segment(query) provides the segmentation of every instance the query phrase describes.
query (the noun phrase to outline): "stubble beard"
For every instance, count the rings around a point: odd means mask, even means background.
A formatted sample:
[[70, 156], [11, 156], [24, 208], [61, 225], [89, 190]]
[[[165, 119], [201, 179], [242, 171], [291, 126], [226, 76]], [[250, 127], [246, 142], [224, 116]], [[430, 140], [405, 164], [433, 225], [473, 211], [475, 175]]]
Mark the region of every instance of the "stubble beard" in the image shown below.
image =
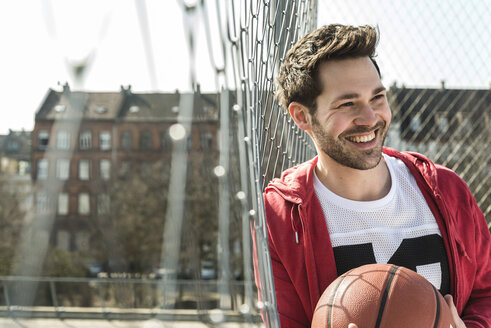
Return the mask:
[[[340, 164], [347, 167], [360, 170], [366, 170], [374, 168], [380, 163], [382, 156], [382, 149], [387, 132], [386, 122], [380, 120], [374, 127], [370, 128], [360, 127], [346, 131], [337, 138], [335, 138], [327, 133], [320, 124], [315, 117], [313, 117], [312, 126], [312, 130], [313, 138], [319, 149], [335, 161]], [[376, 146], [370, 149], [364, 150], [355, 150], [343, 136], [361, 133], [366, 133], [374, 130], [378, 128], [377, 138], [378, 138]]]

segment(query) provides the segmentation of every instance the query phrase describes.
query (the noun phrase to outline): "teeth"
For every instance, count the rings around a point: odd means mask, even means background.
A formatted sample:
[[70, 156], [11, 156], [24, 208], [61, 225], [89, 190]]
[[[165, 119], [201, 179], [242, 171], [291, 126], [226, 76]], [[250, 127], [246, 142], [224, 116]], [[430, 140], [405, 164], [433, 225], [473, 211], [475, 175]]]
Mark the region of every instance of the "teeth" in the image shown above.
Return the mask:
[[373, 132], [368, 135], [364, 136], [356, 136], [348, 137], [347, 139], [353, 142], [358, 143], [365, 143], [370, 141], [374, 139], [375, 137], [375, 132]]

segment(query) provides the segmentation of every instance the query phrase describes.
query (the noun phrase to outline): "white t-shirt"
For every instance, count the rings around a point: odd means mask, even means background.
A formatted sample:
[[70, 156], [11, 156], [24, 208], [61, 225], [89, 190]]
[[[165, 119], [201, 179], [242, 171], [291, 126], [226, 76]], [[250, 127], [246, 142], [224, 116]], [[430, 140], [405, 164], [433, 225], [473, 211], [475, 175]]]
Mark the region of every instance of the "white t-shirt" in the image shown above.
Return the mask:
[[402, 161], [384, 154], [391, 178], [391, 187], [389, 193], [382, 198], [374, 201], [354, 201], [339, 196], [326, 188], [314, 173], [314, 189], [325, 216], [335, 256], [338, 274], [342, 274], [352, 268], [371, 263], [389, 263], [410, 268], [427, 278], [432, 284], [444, 294], [449, 292], [449, 281], [448, 262], [440, 231], [436, 221], [426, 201], [410, 171]]

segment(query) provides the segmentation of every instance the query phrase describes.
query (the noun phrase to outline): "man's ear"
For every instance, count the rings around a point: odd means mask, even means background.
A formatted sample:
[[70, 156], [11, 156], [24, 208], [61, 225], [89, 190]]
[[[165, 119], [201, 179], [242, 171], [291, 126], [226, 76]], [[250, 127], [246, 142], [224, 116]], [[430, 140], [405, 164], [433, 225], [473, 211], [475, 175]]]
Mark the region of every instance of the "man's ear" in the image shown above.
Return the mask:
[[288, 109], [291, 116], [297, 126], [301, 129], [306, 131], [310, 131], [311, 129], [311, 119], [308, 108], [305, 106], [297, 102], [293, 102], [289, 104]]

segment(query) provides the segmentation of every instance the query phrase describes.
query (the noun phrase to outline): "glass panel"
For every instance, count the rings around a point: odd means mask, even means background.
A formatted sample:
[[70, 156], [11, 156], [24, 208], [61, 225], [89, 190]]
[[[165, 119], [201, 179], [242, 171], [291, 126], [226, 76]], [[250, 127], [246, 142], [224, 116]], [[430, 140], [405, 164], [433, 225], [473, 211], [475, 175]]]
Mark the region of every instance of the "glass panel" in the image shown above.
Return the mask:
[[100, 159], [100, 177], [104, 180], [109, 180], [111, 176], [111, 161], [106, 159], [102, 159], [101, 161]]
[[78, 213], [83, 215], [87, 215], [90, 214], [90, 197], [88, 193], [80, 193], [78, 196]]
[[38, 149], [45, 149], [48, 147], [49, 141], [49, 132], [44, 130], [38, 132]]
[[88, 160], [80, 160], [79, 163], [79, 179], [82, 180], [89, 180], [90, 178], [90, 161]]
[[39, 179], [47, 179], [48, 175], [48, 159], [40, 159], [38, 160], [37, 177]]
[[81, 150], [87, 150], [92, 148], [92, 135], [91, 131], [84, 131], [80, 133], [79, 142], [79, 146]]
[[68, 213], [69, 199], [68, 194], [69, 193], [60, 193], [58, 197], [58, 214], [63, 215], [69, 214]]
[[70, 133], [66, 131], [59, 131], [57, 132], [56, 143], [56, 148], [62, 150], [66, 150], [70, 149]]
[[131, 149], [131, 144], [132, 140], [131, 137], [131, 132], [129, 131], [123, 131], [121, 134], [121, 148], [124, 149]]
[[146, 150], [152, 149], [152, 133], [149, 131], [142, 131], [140, 134], [140, 148]]
[[110, 132], [104, 131], [100, 133], [99, 138], [99, 145], [101, 150], [107, 150], [111, 149], [111, 136]]
[[69, 174], [70, 160], [68, 159], [57, 159], [56, 162], [56, 177], [61, 180], [66, 180], [69, 178]]

